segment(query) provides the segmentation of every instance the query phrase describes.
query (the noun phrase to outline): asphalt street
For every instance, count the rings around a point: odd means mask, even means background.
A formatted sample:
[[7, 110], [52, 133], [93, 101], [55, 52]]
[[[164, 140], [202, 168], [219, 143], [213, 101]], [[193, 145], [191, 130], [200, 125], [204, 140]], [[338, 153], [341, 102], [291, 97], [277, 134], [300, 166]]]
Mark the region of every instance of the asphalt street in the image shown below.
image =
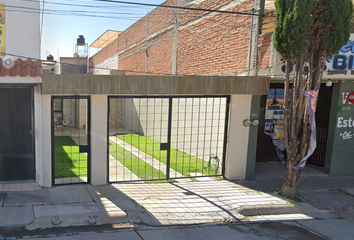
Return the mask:
[[[354, 235], [352, 238], [342, 238], [343, 235], [334, 236], [329, 233], [325, 235], [319, 233], [306, 224], [316, 220], [309, 221], [293, 222], [274, 222], [246, 224], [235, 223], [229, 224], [211, 224], [205, 225], [183, 226], [156, 227], [146, 226], [140, 226], [130, 227], [126, 225], [111, 225], [83, 227], [78, 227], [58, 228], [42, 230], [28, 231], [29, 230], [10, 232], [4, 232], [0, 233], [0, 239], [29, 239], [38, 240], [42, 239], [61, 240], [95, 240], [99, 239], [112, 240], [178, 240], [182, 239], [187, 240], [206, 240], [223, 239], [252, 240], [285, 239], [293, 240], [296, 239], [309, 239], [313, 240], [322, 239], [354, 239]], [[354, 220], [350, 222], [354, 225]]]

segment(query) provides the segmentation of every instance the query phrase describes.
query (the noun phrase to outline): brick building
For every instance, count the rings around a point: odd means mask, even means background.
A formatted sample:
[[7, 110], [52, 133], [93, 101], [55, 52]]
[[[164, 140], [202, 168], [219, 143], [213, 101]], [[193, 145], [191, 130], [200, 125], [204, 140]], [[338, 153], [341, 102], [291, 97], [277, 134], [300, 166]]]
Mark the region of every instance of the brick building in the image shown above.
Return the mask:
[[[120, 33], [119, 37], [90, 59], [90, 66], [92, 67], [103, 61], [102, 57], [106, 56], [105, 60], [118, 53], [119, 61], [118, 69], [124, 71], [128, 74], [141, 74], [154, 75], [158, 74], [175, 75], [245, 75], [255, 68], [254, 63], [257, 49], [250, 49], [250, 41], [255, 44], [257, 23], [258, 16], [251, 17], [253, 7], [257, 9], [261, 7], [260, 1], [248, 0], [222, 0], [218, 1], [206, 0], [199, 0], [191, 1], [181, 0], [176, 2], [177, 6], [190, 8], [214, 10], [226, 12], [202, 11], [157, 7], [126, 30]], [[258, 60], [259, 64], [258, 71], [269, 73], [271, 42], [271, 32], [260, 36], [258, 40]], [[168, 0], [160, 5], [174, 6], [175, 0]], [[224, 13], [227, 12], [238, 12], [242, 14]], [[251, 30], [254, 34], [251, 40]]]
[[[90, 59], [90, 67], [95, 66], [95, 58], [114, 55], [118, 56], [118, 69], [130, 75], [176, 75], [180, 76], [191, 75], [220, 76], [268, 76], [272, 79], [268, 96], [253, 96], [249, 120], [259, 120], [259, 125], [250, 127], [246, 174], [246, 179], [253, 179], [255, 175], [255, 162], [266, 162], [279, 160], [279, 151], [284, 151], [274, 147], [277, 137], [270, 137], [266, 133], [270, 123], [278, 133], [282, 131], [282, 120], [278, 120], [279, 116], [269, 115], [282, 112], [270, 110], [275, 106], [268, 107], [271, 97], [274, 103], [281, 101], [284, 75], [284, 65], [273, 47], [272, 37], [275, 24], [275, 13], [274, 0], [197, 0], [193, 1], [181, 0], [167, 0], [160, 5], [183, 7], [179, 8], [158, 7], [153, 10], [120, 34], [116, 41]], [[335, 64], [339, 61], [349, 61], [354, 52], [343, 52], [328, 61], [323, 77], [316, 114], [317, 136], [317, 149], [308, 162], [318, 169], [330, 175], [354, 175], [350, 170], [354, 165], [352, 160], [354, 138], [347, 136], [351, 129], [343, 129], [340, 123], [352, 113], [341, 113], [336, 110], [351, 104], [346, 100], [349, 94], [354, 94], [353, 78], [350, 72], [352, 65], [348, 64]], [[346, 45], [353, 44], [354, 33]], [[100, 67], [110, 68], [107, 64]], [[206, 8], [211, 11], [201, 11]], [[185, 8], [195, 8], [195, 10]]]

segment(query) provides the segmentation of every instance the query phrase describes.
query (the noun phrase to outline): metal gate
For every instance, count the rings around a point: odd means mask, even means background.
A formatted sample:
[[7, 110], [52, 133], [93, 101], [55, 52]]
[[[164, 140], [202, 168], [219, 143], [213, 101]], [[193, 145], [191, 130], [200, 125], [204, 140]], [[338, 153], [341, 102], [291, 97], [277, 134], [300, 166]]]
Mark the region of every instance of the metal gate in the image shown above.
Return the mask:
[[109, 97], [108, 126], [109, 130], [108, 139], [108, 182], [163, 180], [183, 178], [190, 178], [208, 176], [219, 176], [224, 174], [224, 164], [226, 148], [229, 96], [216, 96], [214, 97]]
[[56, 96], [51, 98], [52, 120], [52, 184], [55, 185], [82, 183], [86, 183], [90, 182], [90, 101], [89, 97], [58, 97]]
[[33, 87], [0, 86], [0, 131], [1, 135], [0, 140], [0, 181], [23, 180], [35, 179], [35, 158], [34, 151], [33, 120]]

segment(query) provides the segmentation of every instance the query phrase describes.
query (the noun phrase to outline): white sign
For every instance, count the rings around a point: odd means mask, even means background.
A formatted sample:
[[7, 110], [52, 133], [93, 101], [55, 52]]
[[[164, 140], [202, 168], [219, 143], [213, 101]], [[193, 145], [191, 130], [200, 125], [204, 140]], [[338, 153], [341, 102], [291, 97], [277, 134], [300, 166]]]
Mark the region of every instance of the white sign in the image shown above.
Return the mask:
[[342, 138], [342, 140], [348, 140], [352, 139], [353, 135], [350, 130], [348, 133], [346, 130], [344, 133], [340, 133], [340, 135]]
[[351, 117], [348, 119], [346, 119], [342, 117], [338, 117], [337, 124], [337, 128], [345, 128], [349, 127], [353, 128], [354, 126], [354, 121]]

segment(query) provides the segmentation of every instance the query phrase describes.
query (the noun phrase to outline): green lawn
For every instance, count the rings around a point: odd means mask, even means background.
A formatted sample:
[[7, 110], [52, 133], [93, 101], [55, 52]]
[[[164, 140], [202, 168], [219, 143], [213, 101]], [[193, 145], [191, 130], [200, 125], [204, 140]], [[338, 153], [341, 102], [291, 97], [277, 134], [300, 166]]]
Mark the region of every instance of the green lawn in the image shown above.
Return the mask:
[[110, 155], [111, 155], [142, 180], [155, 179], [165, 179], [166, 175], [161, 171], [160, 171], [144, 161], [138, 158], [134, 155], [129, 152], [119, 145], [110, 140], [109, 145], [109, 151]]
[[[216, 174], [208, 169], [208, 162], [203, 161], [203, 160], [180, 151], [171, 147], [170, 158], [170, 167], [184, 176], [189, 177], [189, 173], [193, 173], [197, 172], [206, 175], [215, 175], [220, 174], [220, 168]], [[165, 164], [166, 164], [167, 160], [167, 151], [163, 150], [160, 150], [160, 143], [150, 138], [136, 134], [123, 134], [121, 135], [115, 135], [120, 139], [135, 147]]]
[[79, 153], [79, 148], [74, 141], [70, 136], [54, 136], [54, 155], [55, 163], [54, 161], [55, 173], [55, 178], [81, 177], [87, 177], [87, 156], [83, 153]]

